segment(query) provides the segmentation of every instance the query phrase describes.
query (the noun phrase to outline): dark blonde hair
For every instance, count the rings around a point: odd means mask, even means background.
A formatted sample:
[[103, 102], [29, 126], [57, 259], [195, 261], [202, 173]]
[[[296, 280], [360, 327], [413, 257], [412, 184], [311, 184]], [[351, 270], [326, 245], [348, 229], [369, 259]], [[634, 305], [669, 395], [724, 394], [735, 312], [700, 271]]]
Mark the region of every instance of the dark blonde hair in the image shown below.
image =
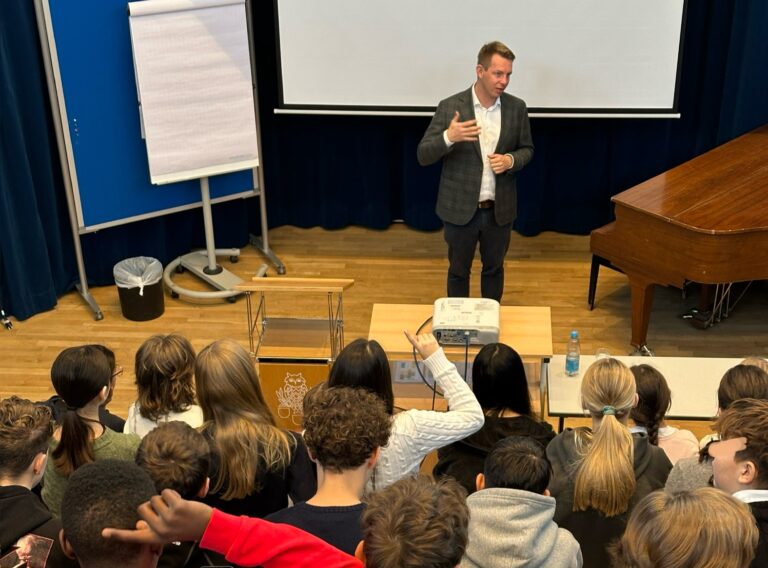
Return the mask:
[[378, 568], [453, 568], [458, 565], [464, 554], [468, 540], [469, 509], [466, 503], [466, 491], [453, 479], [448, 478], [435, 482], [425, 476], [405, 478], [371, 495], [366, 499], [367, 506], [362, 516], [362, 524], [366, 565]]
[[67, 476], [81, 466], [94, 461], [92, 430], [87, 423], [76, 411], [89, 403], [105, 388], [109, 388], [112, 377], [112, 371], [109, 360], [100, 346], [92, 345], [85, 345], [65, 349], [56, 357], [51, 370], [51, 379], [57, 394], [63, 399], [67, 406], [66, 410], [60, 419], [61, 425], [60, 441], [51, 454], [55, 468], [63, 475]]
[[719, 489], [707, 487], [675, 493], [660, 491], [653, 492], [640, 501], [630, 516], [625, 533], [611, 552], [614, 568], [747, 568], [753, 559], [758, 540], [758, 532], [754, 518], [747, 506]]
[[167, 488], [175, 490], [185, 499], [194, 499], [205, 484], [210, 472], [210, 447], [202, 434], [184, 422], [172, 421], [157, 426], [143, 438], [138, 448], [135, 460], [137, 464], [148, 473], [154, 482], [158, 493]]
[[364, 464], [376, 449], [387, 444], [391, 430], [392, 418], [387, 412], [383, 401], [376, 395], [363, 389], [347, 387], [331, 387], [321, 384], [308, 392], [304, 400], [303, 411], [304, 439], [309, 450], [316, 460], [324, 469], [338, 473], [357, 468]]
[[195, 384], [204, 419], [203, 430], [211, 435], [211, 449], [219, 459], [219, 468], [213, 483], [212, 492], [223, 491], [221, 498], [227, 500], [242, 498], [260, 489], [259, 478], [268, 471], [284, 471], [290, 462], [295, 441], [288, 433], [276, 426], [274, 419], [263, 397], [254, 365], [247, 351], [233, 340], [219, 340], [205, 347], [198, 355], [195, 367]]
[[615, 516], [627, 511], [636, 487], [634, 468], [634, 441], [628, 429], [620, 420], [629, 413], [634, 403], [636, 391], [634, 376], [624, 364], [612, 357], [595, 361], [586, 371], [581, 386], [582, 405], [593, 418], [600, 418], [600, 424], [591, 435], [580, 429], [576, 442], [587, 450], [576, 472], [574, 490], [573, 511], [582, 511], [593, 508], [607, 516]]
[[25, 472], [37, 455], [48, 452], [48, 444], [53, 431], [51, 412], [48, 407], [35, 404], [28, 400], [13, 396], [0, 402], [0, 475], [8, 477], [17, 477]]
[[137, 404], [139, 412], [143, 418], [155, 421], [173, 412], [178, 413], [183, 412], [195, 403], [194, 385], [193, 381], [195, 358], [195, 352], [189, 340], [178, 334], [172, 333], [165, 335], [155, 335], [146, 340], [137, 351], [135, 357], [135, 372], [138, 395]]
[[478, 53], [477, 64], [482, 66], [484, 69], [488, 69], [493, 55], [496, 54], [510, 61], [514, 61], [515, 56], [511, 49], [501, 42], [497, 41], [493, 41], [482, 46]]
[[768, 373], [768, 359], [758, 356], [749, 356], [744, 359], [740, 364], [745, 365], [752, 365], [757, 367]]

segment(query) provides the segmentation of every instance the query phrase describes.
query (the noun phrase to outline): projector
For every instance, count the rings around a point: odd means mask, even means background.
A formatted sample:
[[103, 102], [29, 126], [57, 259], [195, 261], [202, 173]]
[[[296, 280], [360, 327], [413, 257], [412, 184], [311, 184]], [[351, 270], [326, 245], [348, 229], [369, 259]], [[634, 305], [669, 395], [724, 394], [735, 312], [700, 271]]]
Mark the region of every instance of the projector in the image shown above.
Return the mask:
[[484, 345], [490, 343], [498, 342], [500, 322], [500, 304], [493, 299], [461, 298], [452, 297], [435, 300], [432, 324], [432, 333], [441, 345], [465, 345], [467, 341], [471, 345]]

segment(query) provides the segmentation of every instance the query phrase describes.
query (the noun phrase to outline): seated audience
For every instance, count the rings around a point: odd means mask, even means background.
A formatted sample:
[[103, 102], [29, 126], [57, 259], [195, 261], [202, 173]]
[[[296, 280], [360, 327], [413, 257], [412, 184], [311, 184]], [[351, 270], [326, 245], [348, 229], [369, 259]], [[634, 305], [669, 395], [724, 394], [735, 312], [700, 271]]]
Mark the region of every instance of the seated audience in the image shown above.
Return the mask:
[[51, 376], [54, 389], [67, 405], [58, 426], [54, 431], [50, 446], [52, 451], [46, 466], [41, 495], [44, 501], [54, 516], [61, 516], [61, 501], [69, 476], [83, 464], [105, 459], [117, 459], [133, 461], [140, 439], [132, 434], [117, 433], [105, 427], [100, 420], [99, 409], [108, 398], [112, 381], [112, 372], [108, 359], [99, 347], [92, 344], [64, 349], [57, 357], [52, 365]]
[[391, 430], [391, 421], [382, 400], [372, 393], [359, 389], [321, 385], [309, 391], [304, 400], [303, 416], [304, 436], [310, 456], [317, 466], [318, 490], [309, 500], [269, 515], [266, 519], [273, 522], [290, 524], [317, 536], [352, 555], [362, 538], [361, 516], [365, 508], [361, 500], [365, 486], [373, 470], [382, 446], [386, 445]]
[[389, 443], [383, 448], [367, 490], [374, 491], [381, 489], [404, 477], [417, 475], [422, 461], [427, 454], [478, 431], [484, 423], [483, 411], [471, 390], [459, 374], [454, 364], [449, 361], [431, 333], [414, 336], [406, 332], [407, 338], [419, 353], [434, 377], [437, 388], [441, 390], [449, 408], [448, 412], [439, 412], [413, 409], [394, 414], [394, 399], [389, 361], [379, 342], [361, 339], [355, 340], [343, 349], [333, 364], [328, 381], [329, 386], [344, 386], [365, 388], [382, 398], [392, 418], [392, 430]]
[[202, 410], [196, 403], [193, 379], [194, 375], [195, 353], [191, 343], [183, 336], [174, 333], [165, 335], [155, 335], [146, 340], [137, 351], [135, 358], [135, 371], [138, 399], [129, 407], [125, 430], [143, 437], [160, 423], [171, 421], [181, 421], [198, 428], [203, 422]]
[[116, 460], [100, 460], [83, 466], [72, 474], [62, 500], [62, 525], [61, 542], [64, 549], [71, 558], [76, 558], [82, 568], [153, 568], [156, 564], [162, 548], [156, 544], [135, 544], [105, 539], [101, 533], [107, 527], [134, 529], [139, 519], [137, 507], [155, 495], [154, 484], [146, 472], [133, 463]]
[[424, 476], [404, 479], [370, 496], [363, 518], [363, 538], [356, 552], [358, 560], [318, 538], [290, 525], [271, 523], [262, 519], [232, 516], [198, 502], [183, 500], [175, 491], [167, 490], [139, 507], [139, 515], [146, 524], [135, 530], [108, 528], [101, 532], [106, 538], [145, 545], [158, 544], [174, 540], [200, 540], [201, 546], [225, 553], [228, 561], [251, 566], [259, 565], [265, 568], [291, 567], [357, 568], [365, 565], [374, 568], [452, 568], [457, 566], [466, 548], [469, 516], [463, 489], [453, 480], [443, 480], [435, 483]]
[[468, 497], [467, 502], [470, 511], [469, 542], [460, 566], [475, 568], [515, 567], [538, 568], [580, 568], [583, 563], [580, 546], [571, 533], [558, 527], [553, 520], [555, 501], [550, 495], [548, 488], [552, 471], [543, 446], [531, 438], [512, 436], [498, 442], [485, 460], [484, 471], [476, 476], [477, 492]]
[[757, 530], [746, 506], [721, 491], [711, 488], [700, 488], [671, 494], [661, 491], [652, 492], [636, 506], [629, 519], [626, 530], [612, 552], [613, 568], [747, 568], [752, 560], [757, 539]]
[[710, 444], [708, 450], [712, 460], [714, 486], [731, 494], [735, 498], [748, 504], [759, 529], [759, 539], [755, 557], [752, 566], [756, 568], [768, 566], [768, 401], [753, 399], [742, 399], [733, 402], [720, 416], [715, 425], [720, 440]]
[[637, 402], [634, 376], [624, 364], [612, 357], [595, 361], [585, 372], [581, 386], [582, 405], [592, 418], [592, 428], [568, 429], [554, 438], [547, 448], [547, 454], [553, 467], [553, 478], [549, 488], [556, 501], [555, 522], [572, 533], [580, 544], [585, 566], [607, 566], [609, 562], [606, 546], [622, 534], [629, 513], [635, 504], [650, 492], [663, 487], [672, 466], [663, 450], [650, 444], [646, 433], [631, 434], [627, 426], [630, 412]]
[[61, 526], [39, 499], [32, 491], [42, 478], [48, 456], [48, 446], [53, 430], [50, 409], [16, 397], [0, 400], [0, 566], [34, 566], [38, 568], [76, 567], [77, 563], [67, 558], [62, 551], [58, 536]]
[[450, 476], [457, 480], [470, 494], [474, 492], [476, 475], [482, 471], [484, 462], [492, 447], [500, 440], [509, 436], [528, 436], [546, 446], [556, 434], [548, 423], [538, 419], [533, 410], [523, 363], [518, 353], [508, 345], [493, 342], [483, 347], [474, 359], [472, 370], [472, 389], [485, 415], [485, 423], [478, 432], [438, 450], [438, 461], [433, 471], [434, 477]]
[[[203, 435], [184, 422], [172, 421], [158, 425], [143, 438], [136, 455], [136, 463], [150, 475], [158, 493], [165, 489], [173, 489], [186, 499], [201, 499], [205, 497], [209, 488], [210, 448]], [[197, 542], [173, 542], [164, 546], [158, 565], [162, 568], [190, 567], [224, 565], [225, 557], [200, 549]]]
[[671, 405], [671, 392], [664, 376], [656, 369], [649, 365], [643, 364], [630, 367], [635, 378], [637, 391], [639, 399], [637, 406], [632, 409], [630, 416], [636, 427], [629, 428], [631, 432], [643, 432], [647, 434], [651, 444], [656, 445], [663, 449], [673, 465], [682, 458], [694, 457], [698, 455], [699, 448], [698, 441], [692, 432], [666, 425], [664, 418]]
[[211, 487], [205, 502], [231, 514], [262, 517], [286, 507], [289, 495], [294, 502], [305, 501], [314, 495], [316, 488], [315, 471], [302, 437], [298, 434], [278, 428], [262, 394], [254, 364], [248, 352], [233, 340], [219, 340], [205, 347], [198, 355], [195, 367], [196, 390], [205, 421], [201, 430], [212, 449]]
[[[125, 424], [125, 419], [111, 413], [106, 407], [111, 402], [117, 380], [123, 373], [123, 368], [117, 365], [115, 355], [113, 351], [105, 346], [98, 344], [92, 345], [101, 351], [107, 359], [111, 372], [111, 379], [109, 387], [109, 393], [103, 405], [99, 406], [99, 418], [103, 425], [115, 432], [123, 432]], [[49, 407], [52, 412], [53, 421], [60, 424], [62, 415], [67, 411], [67, 406], [64, 400], [58, 395], [54, 395], [47, 400], [41, 403]]]
[[[741, 364], [728, 370], [722, 378], [717, 392], [718, 406], [718, 415], [726, 410], [734, 401], [744, 398], [753, 398], [763, 400], [768, 400], [768, 374], [756, 366]], [[712, 473], [711, 460], [707, 452], [707, 445], [716, 439], [716, 434], [705, 438], [700, 442], [701, 450], [699, 457], [682, 459], [677, 462], [670, 473], [665, 486], [666, 490], [672, 492], [697, 488], [711, 485]]]

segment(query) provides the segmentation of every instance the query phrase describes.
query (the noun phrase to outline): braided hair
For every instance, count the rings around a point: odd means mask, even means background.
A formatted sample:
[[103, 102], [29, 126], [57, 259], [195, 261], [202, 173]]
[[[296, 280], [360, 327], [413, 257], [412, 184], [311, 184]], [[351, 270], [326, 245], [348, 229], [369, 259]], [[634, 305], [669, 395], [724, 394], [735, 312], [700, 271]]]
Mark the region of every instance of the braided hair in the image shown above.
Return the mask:
[[642, 364], [630, 367], [630, 369], [635, 377], [637, 392], [639, 399], [637, 406], [632, 409], [630, 416], [636, 424], [646, 428], [649, 440], [652, 445], [658, 446], [658, 436], [659, 426], [663, 421], [665, 415], [671, 404], [671, 392], [665, 378], [658, 370], [647, 364]]

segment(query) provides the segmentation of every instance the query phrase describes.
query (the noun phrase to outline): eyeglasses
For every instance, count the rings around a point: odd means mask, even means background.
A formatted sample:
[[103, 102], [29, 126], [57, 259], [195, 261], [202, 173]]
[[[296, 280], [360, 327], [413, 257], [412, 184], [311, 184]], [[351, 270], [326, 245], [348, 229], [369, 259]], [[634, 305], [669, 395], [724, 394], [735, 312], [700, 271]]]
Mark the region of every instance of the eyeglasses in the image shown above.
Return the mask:
[[115, 370], [112, 375], [112, 378], [115, 378], [123, 374], [124, 370], [120, 365], [116, 366]]

